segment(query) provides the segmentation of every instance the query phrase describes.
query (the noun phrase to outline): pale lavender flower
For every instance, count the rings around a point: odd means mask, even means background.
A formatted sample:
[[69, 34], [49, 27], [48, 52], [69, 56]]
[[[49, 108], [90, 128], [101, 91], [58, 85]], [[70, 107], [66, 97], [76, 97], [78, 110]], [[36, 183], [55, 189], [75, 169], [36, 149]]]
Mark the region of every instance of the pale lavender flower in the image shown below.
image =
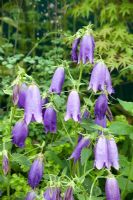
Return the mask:
[[17, 84], [13, 86], [13, 94], [12, 98], [14, 106], [15, 105], [17, 105], [19, 98], [19, 85]]
[[66, 114], [64, 120], [65, 118], [65, 121], [69, 120], [71, 118], [75, 121], [80, 121], [81, 117], [80, 108], [80, 99], [78, 94], [77, 91], [73, 90], [74, 91], [71, 91], [68, 97], [67, 105], [67, 109]]
[[43, 160], [42, 156], [41, 155], [36, 159], [35, 159], [30, 169], [28, 176], [28, 182], [30, 186], [34, 189], [36, 187], [37, 187], [40, 182], [42, 178], [44, 169]]
[[65, 75], [64, 68], [62, 67], [58, 67], [55, 72], [52, 79], [51, 85], [49, 91], [52, 92], [56, 93], [60, 95], [61, 91], [62, 91], [62, 87], [64, 83]]
[[86, 64], [88, 60], [91, 64], [94, 62], [94, 52], [95, 44], [93, 36], [91, 35], [86, 34], [86, 36], [85, 34], [81, 40], [80, 45], [80, 49], [78, 58], [78, 62], [79, 64], [81, 60], [82, 61], [84, 65], [85, 64]]
[[80, 41], [80, 38], [76, 38], [73, 42], [72, 46], [72, 50], [71, 55], [72, 61], [77, 63], [78, 61], [78, 45]]
[[20, 108], [24, 108], [25, 104], [25, 101], [27, 89], [27, 85], [24, 83], [23, 82], [19, 89], [19, 94], [18, 105]]
[[38, 88], [36, 85], [30, 85], [28, 89], [27, 90], [25, 102], [25, 115], [24, 115], [26, 123], [28, 124], [32, 121], [42, 122], [42, 102], [39, 89]]
[[65, 193], [64, 200], [74, 200], [73, 194], [73, 190], [72, 187], [69, 187], [66, 191]]
[[8, 151], [4, 150], [3, 153], [2, 167], [2, 168], [5, 176], [6, 174], [7, 176], [7, 174], [9, 170], [9, 162], [7, 152]]
[[100, 135], [100, 136], [95, 147], [95, 157], [94, 166], [98, 169], [103, 169], [101, 168], [105, 167], [109, 168], [108, 159], [108, 150], [107, 141], [104, 135]]
[[105, 187], [106, 197], [107, 200], [120, 200], [121, 199], [120, 194], [120, 192], [117, 180], [116, 181], [115, 177], [108, 177], [106, 181]]
[[47, 134], [47, 132], [56, 133], [57, 129], [57, 119], [56, 112], [52, 107], [48, 107], [48, 109], [47, 107], [44, 113], [43, 119], [45, 131]]
[[90, 81], [89, 86], [88, 90], [89, 89], [92, 89], [95, 93], [99, 90], [105, 91], [104, 90], [106, 89], [107, 90], [109, 94], [113, 93], [114, 91], [112, 87], [111, 79], [110, 74], [106, 66], [103, 62], [98, 62], [100, 63], [97, 63], [94, 67], [92, 72]]
[[33, 191], [30, 192], [29, 191], [25, 199], [26, 200], [35, 200], [36, 198], [36, 193]]
[[61, 196], [61, 192], [59, 188], [50, 187], [49, 189], [48, 187], [44, 194], [44, 199], [47, 200], [62, 200]]
[[84, 137], [84, 138], [80, 136], [79, 141], [78, 139], [78, 143], [73, 152], [71, 156], [70, 157], [71, 160], [73, 157], [74, 161], [75, 162], [80, 159], [82, 149], [86, 147], [90, 144], [90, 140], [89, 139]]
[[101, 94], [98, 98], [95, 104], [95, 110], [94, 108], [95, 116], [96, 117], [100, 119], [103, 119], [105, 117], [107, 109], [108, 103], [107, 98], [105, 94]]
[[24, 120], [20, 120], [22, 121], [18, 121], [13, 128], [12, 133], [12, 142], [18, 146], [20, 147], [24, 147], [26, 138], [27, 138], [28, 134], [28, 127]]
[[107, 140], [108, 149], [108, 153], [109, 167], [113, 166], [114, 168], [118, 170], [119, 168], [119, 164], [118, 159], [119, 161], [118, 155], [118, 151], [117, 146], [114, 139], [112, 138], [111, 138]]

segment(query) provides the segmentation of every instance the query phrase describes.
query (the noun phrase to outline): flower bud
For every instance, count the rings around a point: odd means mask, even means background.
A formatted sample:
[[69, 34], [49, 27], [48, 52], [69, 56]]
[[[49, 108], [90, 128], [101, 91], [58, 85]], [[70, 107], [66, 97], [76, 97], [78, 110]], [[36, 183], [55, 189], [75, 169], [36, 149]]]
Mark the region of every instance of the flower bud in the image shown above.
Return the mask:
[[2, 167], [3, 169], [4, 175], [8, 175], [7, 174], [9, 170], [9, 162], [7, 152], [8, 151], [4, 150], [3, 153]]
[[73, 194], [73, 190], [72, 187], [69, 187], [66, 191], [65, 193], [64, 200], [74, 200]]
[[47, 200], [62, 200], [61, 195], [60, 189], [58, 188], [50, 187], [49, 189], [48, 187], [44, 194], [44, 199]]
[[120, 196], [120, 192], [118, 184], [116, 179], [114, 178], [116, 177], [108, 177], [106, 181], [105, 187], [106, 197], [107, 200], [120, 200], [121, 199]]
[[72, 46], [72, 50], [71, 55], [72, 61], [77, 63], [78, 61], [78, 45], [80, 41], [80, 38], [76, 38], [73, 42]]
[[36, 198], [36, 193], [33, 191], [30, 192], [29, 191], [25, 199], [26, 200], [35, 200]]
[[19, 98], [19, 85], [17, 84], [13, 86], [13, 94], [12, 98], [14, 106], [15, 105], [17, 105]]
[[56, 112], [52, 107], [48, 107], [48, 109], [47, 107], [44, 113], [43, 119], [45, 131], [47, 134], [47, 132], [56, 133], [57, 119]]

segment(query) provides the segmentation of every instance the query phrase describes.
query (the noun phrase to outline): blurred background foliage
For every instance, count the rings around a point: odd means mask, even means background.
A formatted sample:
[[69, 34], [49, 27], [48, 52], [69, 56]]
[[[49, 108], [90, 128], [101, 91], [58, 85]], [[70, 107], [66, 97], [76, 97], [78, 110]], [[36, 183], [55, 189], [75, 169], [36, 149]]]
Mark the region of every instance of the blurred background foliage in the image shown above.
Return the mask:
[[[71, 37], [78, 29], [91, 23], [93, 24], [94, 36], [96, 44], [95, 55], [95, 61], [103, 57], [110, 70], [115, 90], [114, 98], [110, 106], [116, 120], [111, 125], [110, 129], [118, 137], [120, 153], [120, 161], [121, 165], [119, 183], [126, 199], [131, 199], [133, 192], [133, 174], [128, 175], [132, 165], [131, 157], [132, 151], [133, 129], [131, 125], [133, 123], [132, 116], [132, 104], [124, 101], [133, 101], [133, 17], [133, 5], [132, 0], [49, 0], [0, 0], [0, 89], [0, 112], [1, 124], [0, 133], [4, 132], [5, 136], [4, 140], [8, 143], [10, 139], [9, 127], [10, 121], [9, 115], [13, 113], [10, 107], [12, 105], [11, 98], [11, 93], [12, 89], [11, 84], [16, 77], [19, 66], [25, 69], [26, 73], [34, 78], [43, 93], [46, 93], [50, 85], [51, 78], [57, 65], [65, 65], [69, 64], [72, 75], [77, 78], [79, 74], [78, 68], [71, 61]], [[29, 169], [31, 162], [27, 159], [27, 155], [32, 158], [38, 151], [34, 148], [34, 144], [31, 140], [35, 138], [35, 144], [41, 143], [45, 138], [44, 134], [38, 134], [39, 131], [43, 133], [42, 126], [30, 124], [30, 136], [26, 141], [26, 148], [22, 149], [14, 148], [11, 156], [12, 168], [13, 169], [11, 183], [12, 199], [23, 199], [25, 194], [30, 189], [27, 186], [26, 174]], [[63, 173], [68, 170], [68, 160], [62, 161], [63, 158], [68, 158], [72, 151], [71, 145], [67, 142], [68, 138], [63, 136], [66, 134], [62, 126], [61, 122], [58, 122], [60, 137], [48, 135], [46, 145], [47, 143], [46, 157], [47, 163], [44, 180], [41, 190], [47, 182], [47, 175], [52, 169], [55, 174], [59, 175], [61, 170], [64, 169]], [[53, 100], [57, 108], [65, 109], [65, 103], [67, 94], [63, 93], [61, 98], [56, 96]], [[81, 191], [77, 191], [77, 199], [87, 200], [87, 194], [85, 193], [92, 183], [86, 180], [81, 189], [85, 188], [84, 195]], [[92, 67], [89, 63], [84, 69], [83, 77], [83, 81], [87, 86]], [[75, 142], [75, 130], [72, 130], [73, 126], [80, 131], [80, 127], [75, 127], [77, 126], [70, 121], [67, 125], [73, 139]], [[100, 195], [104, 193], [97, 184], [93, 195], [98, 199], [104, 199]], [[86, 104], [90, 111], [93, 111], [94, 101], [88, 100], [87, 97], [81, 100]], [[7, 179], [0, 176], [0, 184], [2, 184], [1, 190], [4, 191], [7, 184]], [[64, 90], [68, 90], [72, 89], [71, 83], [68, 79], [66, 74], [66, 80]], [[17, 110], [13, 124], [23, 115], [23, 111]], [[91, 161], [88, 161], [88, 169], [92, 167], [92, 152], [90, 154]], [[86, 95], [86, 88], [83, 84], [81, 92]], [[90, 128], [89, 123], [84, 127], [87, 132]], [[11, 149], [11, 145], [7, 144], [7, 149]], [[123, 99], [118, 102], [116, 98]], [[103, 186], [102, 180], [99, 186]], [[2, 200], [7, 199], [5, 195]], [[98, 171], [92, 177], [94, 178]], [[130, 145], [131, 149], [127, 149]]]

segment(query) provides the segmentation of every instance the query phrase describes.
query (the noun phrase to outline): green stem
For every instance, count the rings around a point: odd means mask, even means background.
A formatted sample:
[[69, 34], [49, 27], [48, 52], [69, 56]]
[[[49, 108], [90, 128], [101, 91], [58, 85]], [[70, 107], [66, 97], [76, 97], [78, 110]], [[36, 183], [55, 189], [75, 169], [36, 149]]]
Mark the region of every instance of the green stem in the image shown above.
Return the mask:
[[97, 176], [94, 180], [94, 181], [91, 187], [90, 193], [89, 200], [91, 200], [94, 186], [98, 178], [106, 178], [103, 176]]

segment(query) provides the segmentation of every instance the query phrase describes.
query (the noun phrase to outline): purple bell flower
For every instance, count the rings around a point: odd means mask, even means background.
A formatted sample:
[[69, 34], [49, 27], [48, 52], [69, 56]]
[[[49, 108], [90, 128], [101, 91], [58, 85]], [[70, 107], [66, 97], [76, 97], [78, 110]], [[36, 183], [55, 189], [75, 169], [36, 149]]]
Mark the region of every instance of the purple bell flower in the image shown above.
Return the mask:
[[80, 49], [78, 58], [78, 62], [79, 64], [81, 60], [83, 63], [84, 64], [86, 64], [88, 60], [91, 64], [94, 62], [94, 52], [95, 44], [93, 36], [91, 35], [85, 34], [87, 35], [84, 35], [80, 43]]
[[3, 153], [2, 167], [2, 168], [5, 176], [6, 174], [7, 176], [7, 174], [9, 170], [9, 162], [7, 152], [8, 151], [4, 150]]
[[42, 102], [39, 89], [38, 88], [36, 85], [30, 85], [27, 90], [27, 92], [25, 102], [25, 117], [24, 115], [26, 123], [28, 124], [32, 121], [38, 121], [36, 122], [41, 123], [42, 121]]
[[116, 177], [108, 177], [106, 181], [105, 187], [106, 197], [107, 200], [120, 200], [121, 199], [120, 194], [120, 192], [118, 184], [116, 179], [114, 178]]
[[19, 98], [19, 85], [17, 84], [13, 86], [13, 94], [12, 98], [14, 106], [15, 105], [17, 105]]
[[27, 138], [28, 134], [28, 127], [24, 120], [20, 121], [18, 121], [13, 128], [12, 133], [12, 142], [18, 146], [20, 147], [24, 147], [26, 138]]
[[106, 66], [103, 62], [98, 62], [100, 63], [97, 63], [94, 67], [92, 72], [90, 81], [89, 86], [88, 90], [89, 89], [92, 89], [95, 93], [99, 90], [105, 91], [104, 90], [106, 89], [107, 90], [109, 94], [113, 93], [114, 91], [112, 87], [111, 79], [110, 74]]
[[30, 192], [29, 191], [25, 199], [26, 200], [35, 200], [36, 198], [36, 193], [33, 191]]
[[89, 139], [84, 137], [84, 138], [80, 136], [78, 137], [80, 137], [78, 141], [78, 143], [73, 152], [71, 156], [70, 157], [71, 160], [73, 157], [74, 161], [75, 162], [80, 159], [82, 149], [86, 147], [90, 144], [90, 140]]
[[77, 91], [73, 90], [74, 91], [71, 91], [68, 97], [67, 106], [67, 110], [64, 120], [65, 118], [65, 121], [69, 120], [71, 117], [74, 121], [78, 122], [77, 121], [79, 122], [81, 118], [80, 107], [80, 99], [78, 94]]
[[103, 169], [101, 168], [105, 167], [109, 168], [108, 159], [108, 150], [107, 141], [105, 137], [103, 136], [105, 135], [100, 135], [100, 136], [95, 147], [95, 152], [94, 150], [95, 154], [95, 158], [94, 165], [97, 169]]
[[78, 45], [80, 41], [80, 38], [76, 38], [73, 42], [72, 46], [72, 50], [71, 55], [72, 61], [77, 63], [78, 61]]
[[36, 187], [37, 187], [40, 182], [42, 178], [44, 169], [42, 168], [44, 168], [42, 155], [41, 155], [36, 159], [35, 159], [30, 169], [28, 176], [28, 182], [30, 186], [34, 189]]
[[114, 139], [112, 138], [111, 138], [107, 140], [108, 149], [108, 153], [109, 167], [113, 166], [117, 171], [119, 168], [119, 164], [118, 159], [119, 161], [118, 155], [118, 151], [117, 146]]
[[46, 134], [47, 132], [56, 133], [57, 129], [56, 127], [57, 125], [57, 120], [56, 111], [51, 107], [47, 107], [49, 108], [46, 108], [43, 118], [44, 126]]
[[65, 75], [64, 68], [62, 67], [58, 67], [55, 72], [52, 79], [51, 85], [49, 91], [52, 92], [56, 93], [60, 95], [61, 91], [62, 91], [62, 87], [64, 83]]
[[62, 200], [61, 195], [61, 193], [59, 188], [55, 188], [51, 187], [49, 189], [48, 187], [44, 194], [44, 199], [47, 200]]
[[101, 94], [98, 98], [95, 105], [95, 110], [94, 108], [95, 112], [94, 110], [95, 114], [95, 116], [99, 118], [99, 119], [103, 119], [105, 117], [107, 109], [108, 103], [107, 99], [105, 94]]
[[18, 105], [20, 108], [24, 108], [25, 104], [25, 101], [27, 89], [27, 85], [24, 83], [23, 82], [19, 89], [19, 96]]
[[100, 119], [97, 117], [95, 119], [95, 124], [96, 124], [103, 127], [104, 128], [106, 128], [107, 124], [106, 115], [104, 118]]
[[73, 194], [73, 190], [72, 187], [69, 187], [66, 191], [65, 193], [64, 200], [74, 200]]

